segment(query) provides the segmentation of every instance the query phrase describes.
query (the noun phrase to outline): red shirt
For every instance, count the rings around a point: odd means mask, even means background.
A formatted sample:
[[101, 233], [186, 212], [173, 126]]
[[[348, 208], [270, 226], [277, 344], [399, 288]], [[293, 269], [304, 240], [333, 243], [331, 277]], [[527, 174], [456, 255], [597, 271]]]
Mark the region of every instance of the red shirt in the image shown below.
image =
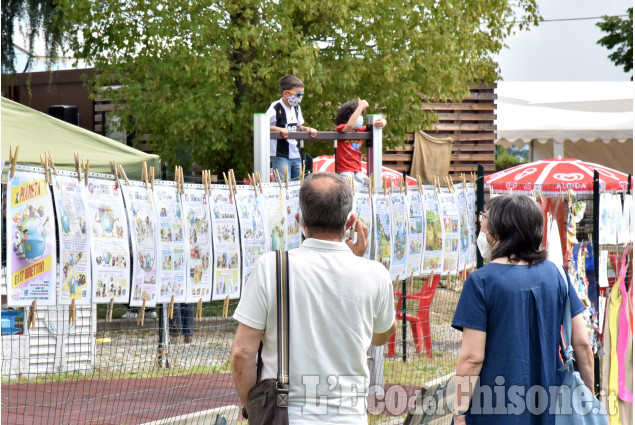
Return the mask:
[[[361, 161], [362, 152], [361, 149], [363, 141], [359, 140], [337, 140], [336, 159], [336, 170], [338, 173], [345, 172], [362, 172]], [[353, 130], [356, 132], [363, 132], [367, 131], [366, 126], [363, 126], [358, 129]], [[340, 133], [346, 124], [340, 124], [335, 128]]]

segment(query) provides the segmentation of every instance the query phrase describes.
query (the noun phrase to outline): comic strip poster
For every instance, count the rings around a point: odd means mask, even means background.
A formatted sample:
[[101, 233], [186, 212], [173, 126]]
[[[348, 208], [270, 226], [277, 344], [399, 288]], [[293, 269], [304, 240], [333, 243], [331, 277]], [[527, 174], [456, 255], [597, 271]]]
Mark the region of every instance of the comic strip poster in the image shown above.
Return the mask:
[[157, 233], [155, 205], [152, 190], [140, 182], [133, 181], [130, 185], [126, 183], [121, 184], [125, 202], [128, 220], [133, 259], [133, 272], [132, 276], [130, 306], [142, 306], [145, 299], [147, 307], [155, 307], [157, 300], [157, 253], [156, 249], [157, 243], [156, 237]]
[[459, 243], [459, 220], [457, 202], [455, 194], [444, 187], [439, 195], [439, 198], [442, 210], [442, 222], [444, 246], [443, 259], [443, 273], [456, 274], [458, 269]]
[[74, 299], [77, 305], [91, 305], [92, 283], [90, 273], [90, 228], [88, 222], [88, 208], [86, 198], [86, 187], [83, 180], [79, 180], [77, 174], [59, 170], [57, 175], [52, 175], [54, 197], [56, 206], [60, 258], [58, 300], [58, 305], [70, 305]]
[[[362, 221], [368, 228], [368, 243], [364, 254], [364, 258], [370, 259], [373, 236], [373, 218], [372, 201], [367, 189], [355, 193], [353, 201], [353, 211], [356, 215], [358, 219]], [[354, 243], [357, 239], [356, 233], [354, 237]], [[345, 234], [345, 238], [349, 237]]]
[[285, 196], [282, 189], [279, 185], [275, 184], [265, 184], [263, 187], [262, 199], [265, 216], [266, 236], [266, 243], [267, 251], [284, 249], [286, 245], [286, 223], [287, 213], [285, 205]]
[[615, 213], [614, 209], [613, 196], [609, 193], [600, 193], [600, 218], [599, 222], [600, 244], [612, 244], [616, 243], [617, 235], [615, 231], [614, 218]]
[[210, 211], [208, 203], [208, 197], [202, 184], [186, 184], [182, 199], [182, 203], [187, 225], [187, 234], [189, 238], [189, 248], [188, 269], [186, 288], [186, 303], [198, 302], [201, 298], [205, 303], [211, 300], [212, 284], [212, 272], [210, 260], [212, 256], [211, 228]]
[[461, 271], [466, 270], [469, 266], [470, 254], [470, 245], [469, 234], [468, 219], [467, 200], [466, 191], [457, 187], [456, 194], [456, 202], [459, 220], [459, 245], [458, 270]]
[[246, 284], [256, 260], [265, 252], [265, 233], [264, 214], [261, 201], [260, 192], [256, 193], [250, 185], [245, 187], [238, 187], [235, 195], [240, 227], [240, 231], [242, 255], [242, 285]]
[[289, 184], [288, 188], [285, 192], [287, 217], [286, 224], [287, 228], [286, 239], [286, 250], [290, 250], [299, 247], [302, 242], [302, 238], [299, 223], [297, 222], [295, 217], [296, 213], [300, 211], [299, 200], [300, 182], [294, 182]]
[[466, 198], [468, 213], [469, 243], [470, 243], [468, 267], [472, 268], [476, 267], [476, 234], [475, 236], [476, 228], [476, 195], [474, 183], [470, 181], [467, 186]]
[[391, 212], [391, 247], [390, 274], [392, 280], [400, 279], [402, 280], [406, 278], [406, 270], [408, 258], [409, 245], [408, 234], [408, 212], [406, 206], [405, 194], [396, 192], [389, 195]]
[[425, 228], [423, 222], [423, 209], [421, 199], [421, 194], [417, 191], [411, 190], [405, 195], [406, 203], [406, 207], [408, 215], [408, 233], [409, 243], [408, 258], [406, 272], [406, 277], [418, 276], [420, 272], [423, 252], [423, 242], [425, 234]]
[[187, 243], [190, 240], [185, 238], [185, 227], [181, 196], [178, 192], [174, 182], [161, 181], [155, 183], [154, 196], [157, 219], [158, 240], [157, 245], [157, 256], [159, 260], [157, 271], [158, 291], [157, 303], [170, 303], [173, 294], [175, 302], [180, 303], [186, 302], [186, 280], [188, 269], [187, 262], [188, 258]]
[[376, 194], [372, 196], [374, 218], [375, 260], [381, 262], [390, 271], [391, 253], [391, 231], [392, 233], [390, 199], [388, 195]]
[[425, 246], [421, 272], [420, 274], [426, 274], [441, 273], [443, 269], [443, 241], [442, 219], [441, 210], [437, 195], [432, 187], [424, 188], [423, 197], [423, 204], [426, 230], [425, 231]]
[[16, 167], [14, 176], [8, 178], [8, 196], [6, 220], [7, 250], [7, 302], [9, 306], [29, 306], [35, 300], [43, 306], [56, 304], [56, 244], [54, 211], [51, 194], [43, 172], [33, 168]]
[[128, 303], [130, 292], [130, 250], [128, 228], [124, 203], [120, 189], [115, 182], [113, 176], [96, 174], [89, 179], [87, 194], [88, 216], [92, 233], [90, 238], [92, 267], [93, 299], [94, 303], [109, 303], [112, 298], [115, 303]]
[[237, 210], [233, 195], [228, 186], [214, 186], [211, 196], [211, 212], [213, 239], [214, 263], [212, 300], [224, 299], [229, 295], [231, 299], [239, 298], [240, 294], [240, 235]]

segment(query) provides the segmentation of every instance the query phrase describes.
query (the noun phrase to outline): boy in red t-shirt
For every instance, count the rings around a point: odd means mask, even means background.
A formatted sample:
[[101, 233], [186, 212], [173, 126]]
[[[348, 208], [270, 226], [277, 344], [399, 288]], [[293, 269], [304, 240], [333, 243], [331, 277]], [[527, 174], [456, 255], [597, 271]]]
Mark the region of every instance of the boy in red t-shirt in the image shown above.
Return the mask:
[[[337, 140], [336, 159], [336, 171], [344, 176], [352, 176], [358, 184], [365, 184], [367, 177], [362, 171], [361, 162], [362, 150], [361, 152], [362, 140]], [[364, 132], [368, 130], [364, 123], [363, 112], [367, 109], [368, 105], [367, 101], [358, 98], [357, 101], [352, 100], [343, 104], [338, 111], [336, 121], [337, 125], [335, 129], [339, 132]], [[373, 123], [376, 128], [383, 128], [386, 124], [386, 119], [380, 118]]]

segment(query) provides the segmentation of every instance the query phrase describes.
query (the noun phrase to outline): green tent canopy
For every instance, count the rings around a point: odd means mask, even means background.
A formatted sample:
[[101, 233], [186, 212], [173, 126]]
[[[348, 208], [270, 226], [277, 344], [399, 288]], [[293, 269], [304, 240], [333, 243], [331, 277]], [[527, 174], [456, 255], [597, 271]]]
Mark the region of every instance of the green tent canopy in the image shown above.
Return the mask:
[[124, 144], [55, 118], [10, 100], [2, 96], [1, 101], [1, 159], [8, 162], [10, 144], [14, 147], [19, 146], [17, 164], [40, 166], [40, 155], [49, 150], [56, 168], [75, 171], [74, 152], [79, 152], [82, 159], [90, 161], [89, 172], [111, 173], [110, 162], [114, 161], [122, 166], [130, 179], [140, 180], [143, 161], [147, 162], [148, 167], [154, 166], [156, 177], [160, 176], [160, 156], [147, 154]]

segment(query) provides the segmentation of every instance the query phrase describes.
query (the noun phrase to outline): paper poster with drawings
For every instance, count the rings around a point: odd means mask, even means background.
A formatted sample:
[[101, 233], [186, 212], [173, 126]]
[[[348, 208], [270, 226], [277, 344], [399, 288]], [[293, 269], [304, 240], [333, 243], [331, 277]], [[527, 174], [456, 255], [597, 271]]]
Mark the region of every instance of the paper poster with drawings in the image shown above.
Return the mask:
[[476, 267], [476, 242], [475, 238], [476, 226], [476, 194], [474, 184], [473, 182], [467, 183], [467, 192], [466, 196], [467, 208], [468, 231], [469, 243], [469, 256], [468, 267], [472, 268]]
[[374, 220], [375, 260], [381, 262], [390, 271], [391, 254], [392, 227], [390, 199], [388, 195], [376, 194], [372, 196]]
[[469, 235], [470, 229], [468, 223], [467, 195], [465, 191], [457, 186], [455, 194], [459, 221], [459, 245], [458, 270], [462, 272], [471, 266], [469, 266], [470, 256], [470, 240]]
[[130, 292], [130, 250], [128, 228], [125, 209], [121, 191], [117, 186], [112, 175], [96, 175], [89, 179], [87, 194], [89, 224], [92, 232], [90, 239], [92, 268], [93, 298], [94, 303], [109, 303], [112, 298], [115, 303], [128, 303]]
[[424, 212], [425, 226], [425, 240], [422, 267], [420, 274], [424, 275], [441, 273], [443, 269], [443, 242], [442, 217], [441, 210], [437, 195], [432, 187], [424, 189], [422, 200]]
[[287, 228], [286, 232], [286, 250], [294, 249], [300, 246], [302, 242], [301, 232], [300, 230], [299, 223], [296, 221], [295, 214], [300, 211], [299, 200], [300, 182], [294, 182], [289, 184], [288, 190], [285, 191], [287, 218], [286, 223]]
[[442, 211], [442, 223], [444, 244], [443, 263], [443, 273], [456, 274], [458, 269], [459, 246], [460, 234], [459, 217], [457, 205], [457, 199], [454, 193], [445, 188], [442, 188], [439, 198]]
[[256, 260], [265, 252], [265, 233], [264, 214], [259, 191], [257, 196], [252, 186], [246, 186], [244, 187], [238, 187], [235, 195], [240, 227], [241, 248], [242, 260], [242, 275], [241, 277], [242, 285], [246, 284]]
[[212, 292], [212, 271], [210, 260], [212, 256], [212, 239], [210, 212], [208, 201], [203, 185], [197, 184], [186, 184], [182, 200], [183, 211], [186, 220], [186, 236], [189, 241], [189, 247], [188, 270], [186, 284], [186, 303], [198, 302], [201, 298], [205, 303], [211, 300]]
[[87, 221], [88, 215], [88, 208], [86, 198], [86, 189], [84, 181], [79, 181], [76, 173], [59, 170], [58, 175], [52, 174], [53, 188], [56, 207], [60, 257], [58, 301], [58, 305], [70, 305], [74, 298], [76, 305], [91, 305], [92, 283], [90, 273], [90, 228]]
[[214, 260], [213, 287], [212, 300], [224, 299], [229, 295], [232, 299], [240, 297], [240, 247], [239, 242], [240, 236], [237, 210], [233, 195], [227, 186], [214, 186], [212, 193], [210, 206], [212, 213], [212, 223]]
[[[358, 219], [362, 221], [368, 228], [368, 243], [363, 257], [370, 260], [373, 236], [373, 214], [371, 198], [366, 188], [361, 191], [355, 193], [353, 200], [353, 211], [356, 215]], [[357, 240], [357, 235], [355, 232], [354, 241], [355, 243]], [[345, 239], [349, 238], [349, 234], [347, 233], [344, 238]]]
[[600, 218], [599, 222], [600, 244], [616, 244], [617, 238], [614, 215], [615, 215], [613, 196], [609, 193], [600, 193]]
[[262, 203], [263, 203], [266, 231], [266, 243], [267, 251], [273, 251], [286, 248], [286, 225], [287, 211], [285, 203], [285, 194], [278, 184], [263, 184]]
[[133, 270], [131, 284], [131, 291], [130, 306], [142, 306], [145, 299], [147, 308], [156, 306], [157, 296], [157, 242], [156, 238], [157, 234], [156, 213], [152, 190], [146, 189], [145, 184], [133, 180], [130, 186], [122, 180], [121, 187], [126, 207], [132, 251], [132, 262]]
[[392, 237], [391, 242], [391, 254], [390, 267], [389, 271], [392, 279], [394, 280], [398, 278], [402, 280], [410, 276], [405, 274], [408, 260], [409, 243], [408, 234], [408, 214], [405, 197], [403, 193], [396, 192], [389, 195], [391, 212], [391, 231]]
[[56, 241], [53, 202], [43, 171], [33, 168], [16, 167], [14, 176], [8, 180], [6, 226], [7, 266], [7, 302], [9, 306], [30, 306], [35, 299], [40, 306], [56, 305]]
[[619, 243], [627, 243], [633, 241], [633, 227], [632, 223], [633, 207], [632, 194], [624, 194], [624, 200], [622, 214], [622, 228], [623, 242]]
[[420, 272], [423, 252], [423, 242], [425, 234], [425, 230], [423, 216], [423, 209], [421, 199], [421, 194], [415, 190], [410, 190], [406, 196], [406, 206], [408, 214], [408, 223], [409, 245], [408, 258], [406, 272], [406, 276], [418, 276]]
[[186, 279], [188, 271], [188, 245], [189, 239], [185, 239], [186, 229], [181, 201], [181, 196], [178, 192], [174, 182], [161, 181], [155, 183], [154, 198], [157, 214], [157, 226], [158, 232], [157, 245], [158, 263], [157, 273], [158, 291], [157, 303], [169, 303], [173, 294], [176, 303], [184, 303], [186, 298]]

